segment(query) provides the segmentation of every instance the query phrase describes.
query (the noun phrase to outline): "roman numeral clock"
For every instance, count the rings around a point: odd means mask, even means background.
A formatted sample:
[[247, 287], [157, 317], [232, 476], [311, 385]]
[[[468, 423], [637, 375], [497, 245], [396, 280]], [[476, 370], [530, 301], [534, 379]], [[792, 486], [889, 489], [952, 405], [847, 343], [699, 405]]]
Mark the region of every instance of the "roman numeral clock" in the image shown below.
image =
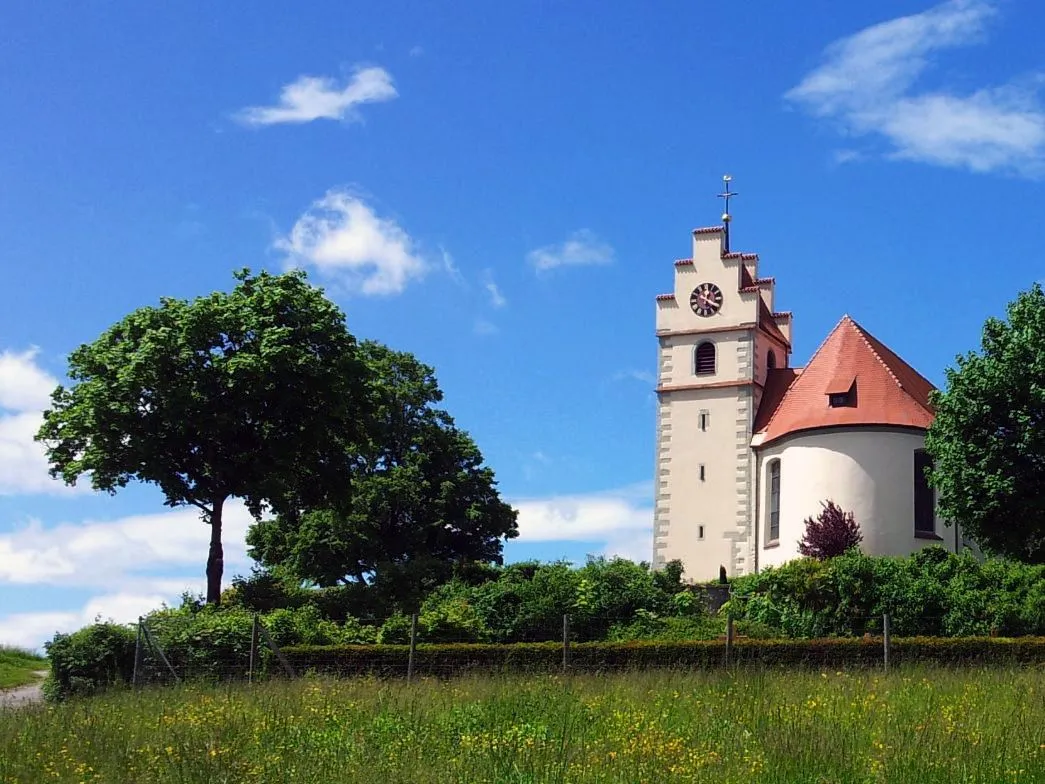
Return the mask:
[[698, 316], [707, 317], [711, 316], [718, 312], [722, 305], [723, 297], [721, 290], [713, 283], [705, 282], [698, 285], [693, 291], [690, 298], [690, 306]]

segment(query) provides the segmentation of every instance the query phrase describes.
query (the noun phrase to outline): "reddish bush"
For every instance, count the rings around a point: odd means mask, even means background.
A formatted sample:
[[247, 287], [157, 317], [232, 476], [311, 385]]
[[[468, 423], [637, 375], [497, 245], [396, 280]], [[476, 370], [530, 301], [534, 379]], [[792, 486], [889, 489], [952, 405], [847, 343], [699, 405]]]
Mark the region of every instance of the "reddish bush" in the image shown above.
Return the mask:
[[862, 535], [852, 512], [845, 512], [833, 501], [822, 502], [823, 510], [816, 518], [810, 517], [805, 520], [805, 533], [799, 544], [799, 551], [802, 555], [814, 557], [821, 560], [841, 555], [852, 548], [857, 547], [862, 540]]

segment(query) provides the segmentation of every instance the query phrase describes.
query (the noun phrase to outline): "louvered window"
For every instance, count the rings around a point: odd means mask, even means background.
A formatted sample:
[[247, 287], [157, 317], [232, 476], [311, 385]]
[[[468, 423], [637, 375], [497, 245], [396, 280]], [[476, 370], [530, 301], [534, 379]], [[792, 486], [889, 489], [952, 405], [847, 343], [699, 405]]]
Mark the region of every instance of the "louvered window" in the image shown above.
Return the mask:
[[707, 375], [714, 374], [716, 369], [716, 358], [715, 345], [710, 342], [702, 342], [696, 347], [695, 354], [695, 373], [698, 375]]

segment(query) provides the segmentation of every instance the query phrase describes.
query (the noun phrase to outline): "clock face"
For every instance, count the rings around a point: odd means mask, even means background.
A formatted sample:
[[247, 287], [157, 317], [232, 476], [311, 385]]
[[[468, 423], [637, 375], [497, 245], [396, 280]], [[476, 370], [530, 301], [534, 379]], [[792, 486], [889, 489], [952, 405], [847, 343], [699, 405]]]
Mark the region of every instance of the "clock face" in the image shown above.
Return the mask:
[[722, 291], [713, 283], [706, 282], [698, 285], [691, 294], [690, 303], [693, 310], [698, 316], [707, 317], [713, 315], [720, 310], [723, 300]]

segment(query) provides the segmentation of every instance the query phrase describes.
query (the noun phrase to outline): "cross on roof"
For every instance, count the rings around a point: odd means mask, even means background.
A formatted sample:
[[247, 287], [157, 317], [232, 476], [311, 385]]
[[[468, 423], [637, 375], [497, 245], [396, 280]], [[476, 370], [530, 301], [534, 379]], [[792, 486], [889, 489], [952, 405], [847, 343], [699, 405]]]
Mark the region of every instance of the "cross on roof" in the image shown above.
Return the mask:
[[738, 193], [729, 191], [732, 175], [727, 174], [723, 176], [724, 192], [719, 194], [718, 197], [724, 199], [724, 208], [723, 221], [730, 221], [729, 206], [729, 201], [731, 197], [738, 195]]

